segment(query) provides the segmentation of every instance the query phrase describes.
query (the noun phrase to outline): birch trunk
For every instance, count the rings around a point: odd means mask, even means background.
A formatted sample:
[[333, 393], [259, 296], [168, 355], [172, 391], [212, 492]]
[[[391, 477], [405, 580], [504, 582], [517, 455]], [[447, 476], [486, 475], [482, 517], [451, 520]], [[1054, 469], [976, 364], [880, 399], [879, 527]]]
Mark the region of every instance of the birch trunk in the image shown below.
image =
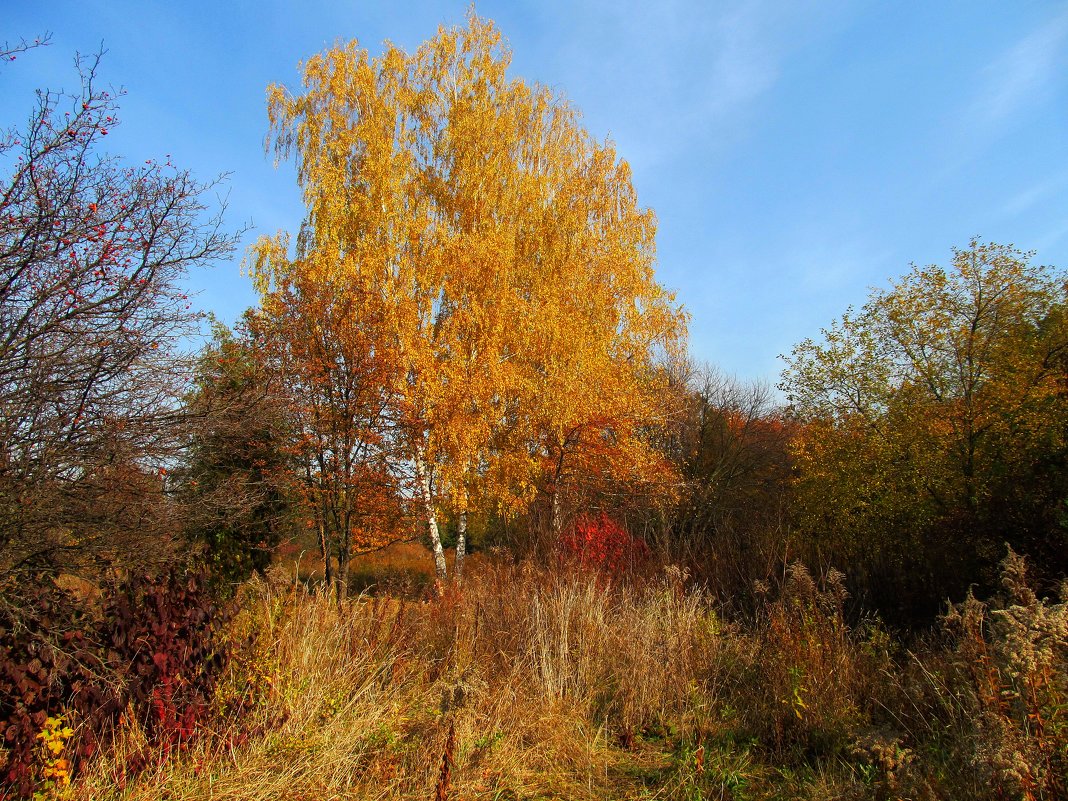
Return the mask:
[[554, 538], [559, 536], [563, 525], [562, 506], [560, 489], [562, 480], [565, 451], [561, 445], [557, 458], [551, 486], [551, 530]]
[[416, 449], [415, 458], [416, 475], [423, 503], [434, 557], [437, 579], [443, 583], [447, 577], [447, 569], [436, 518], [430, 487], [430, 479], [422, 447]]
[[466, 541], [467, 521], [468, 513], [466, 507], [459, 513], [455, 560], [455, 573], [457, 582], [462, 580], [463, 561], [466, 553]]
[[559, 491], [554, 484], [551, 497], [551, 530], [554, 535], [559, 535], [562, 528], [562, 512]]

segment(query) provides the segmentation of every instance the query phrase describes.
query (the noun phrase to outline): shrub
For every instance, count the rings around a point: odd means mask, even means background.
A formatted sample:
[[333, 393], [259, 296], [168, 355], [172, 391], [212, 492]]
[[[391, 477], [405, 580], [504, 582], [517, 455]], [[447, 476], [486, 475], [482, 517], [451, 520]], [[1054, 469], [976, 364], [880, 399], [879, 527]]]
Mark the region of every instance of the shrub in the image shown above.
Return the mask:
[[556, 550], [563, 561], [587, 568], [593, 568], [608, 572], [616, 572], [642, 563], [649, 557], [649, 550], [644, 540], [633, 536], [603, 512], [596, 516], [584, 514], [579, 517], [570, 529], [561, 535], [556, 544]]
[[[39, 783], [67, 779], [79, 761], [93, 754], [114, 732], [123, 714], [131, 715], [145, 734], [145, 744], [164, 752], [194, 735], [197, 724], [205, 720], [217, 676], [225, 662], [225, 653], [216, 646], [216, 633], [224, 618], [212, 603], [204, 574], [178, 571], [166, 577], [139, 577], [105, 588], [99, 608], [91, 609], [51, 581], [43, 581], [21, 596], [17, 605], [0, 609], [0, 725], [3, 736], [0, 793], [28, 798]], [[41, 746], [42, 735], [54, 743], [54, 721], [64, 718], [72, 732], [63, 737], [62, 774]], [[125, 767], [136, 770], [147, 762], [143, 753], [134, 755]]]
[[11, 792], [18, 797], [30, 796], [44, 767], [39, 735], [48, 729], [48, 721], [58, 718], [67, 706], [80, 732], [75, 742], [65, 749], [68, 760], [91, 754], [104, 721], [113, 716], [119, 708], [118, 699], [100, 676], [100, 651], [93, 639], [94, 625], [81, 612], [72, 595], [50, 582], [42, 582], [24, 592], [14, 606], [5, 604], [0, 610], [0, 724], [3, 734], [3, 749], [0, 753], [0, 795]]
[[174, 573], [165, 577], [141, 577], [125, 584], [106, 609], [102, 641], [108, 649], [110, 667], [123, 683], [125, 700], [132, 705], [150, 741], [166, 750], [193, 736], [197, 723], [203, 720], [210, 706], [216, 679], [225, 663], [225, 653], [217, 647], [216, 634], [225, 617], [225, 611], [215, 608], [204, 573]]
[[958, 675], [957, 687], [968, 694], [965, 707], [955, 707], [971, 717], [977, 730], [970, 762], [985, 783], [998, 789], [998, 798], [1049, 799], [1066, 797], [1068, 769], [1068, 597], [1056, 604], [1038, 598], [1028, 584], [1026, 561], [1010, 549], [1001, 566], [1005, 599], [994, 608], [971, 597], [951, 609], [944, 622], [956, 639], [954, 666]]
[[845, 623], [843, 608], [847, 596], [842, 574], [832, 569], [818, 582], [801, 563], [796, 563], [789, 567], [784, 583], [776, 595], [759, 588], [764, 597], [749, 633], [743, 632], [730, 643], [740, 667], [733, 706], [739, 710], [746, 729], [781, 753], [798, 750], [807, 754], [830, 755], [841, 749], [857, 727], [867, 723], [865, 704], [873, 689], [873, 679], [885, 665], [881, 656], [863, 648]]

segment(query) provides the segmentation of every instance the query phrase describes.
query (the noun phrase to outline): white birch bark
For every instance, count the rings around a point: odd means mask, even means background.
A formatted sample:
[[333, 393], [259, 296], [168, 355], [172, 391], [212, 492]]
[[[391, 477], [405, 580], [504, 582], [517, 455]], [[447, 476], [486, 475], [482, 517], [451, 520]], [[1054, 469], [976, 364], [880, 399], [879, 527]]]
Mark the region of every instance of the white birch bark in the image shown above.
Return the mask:
[[466, 554], [466, 541], [467, 521], [468, 513], [466, 507], [459, 513], [455, 560], [455, 574], [458, 581], [462, 579], [463, 562]]
[[417, 479], [427, 521], [429, 535], [431, 540], [437, 577], [440, 582], [444, 582], [447, 576], [447, 569], [436, 518], [430, 486], [430, 477], [428, 472], [423, 448], [419, 445], [415, 452], [415, 465]]
[[562, 528], [562, 512], [560, 495], [558, 486], [558, 482], [554, 482], [551, 495], [551, 530], [554, 535], [560, 535]]

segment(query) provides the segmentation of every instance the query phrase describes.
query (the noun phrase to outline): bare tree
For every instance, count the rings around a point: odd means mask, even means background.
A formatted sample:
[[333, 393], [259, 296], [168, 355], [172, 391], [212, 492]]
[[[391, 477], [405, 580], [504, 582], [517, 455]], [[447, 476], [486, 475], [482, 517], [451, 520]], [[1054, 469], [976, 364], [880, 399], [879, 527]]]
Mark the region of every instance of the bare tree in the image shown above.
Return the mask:
[[710, 583], [725, 595], [749, 585], [754, 579], [766, 579], [781, 565], [786, 553], [789, 509], [790, 445], [795, 427], [777, 403], [771, 387], [763, 383], [746, 383], [707, 367], [694, 370], [689, 377], [689, 409], [681, 428], [676, 454], [686, 483], [675, 521], [676, 546], [689, 549]]
[[130, 166], [99, 152], [101, 142], [117, 124], [117, 94], [97, 86], [99, 56], [76, 59], [81, 91], [70, 95], [41, 90], [26, 127], [0, 133], [0, 161], [11, 173], [0, 185], [0, 580], [62, 567], [68, 569], [158, 553], [166, 510], [165, 475], [180, 441], [181, 395], [192, 372], [181, 341], [196, 330], [198, 318], [181, 286], [187, 271], [232, 253], [235, 237], [222, 228], [221, 211], [209, 214], [204, 197], [216, 184], [202, 183], [167, 161]]

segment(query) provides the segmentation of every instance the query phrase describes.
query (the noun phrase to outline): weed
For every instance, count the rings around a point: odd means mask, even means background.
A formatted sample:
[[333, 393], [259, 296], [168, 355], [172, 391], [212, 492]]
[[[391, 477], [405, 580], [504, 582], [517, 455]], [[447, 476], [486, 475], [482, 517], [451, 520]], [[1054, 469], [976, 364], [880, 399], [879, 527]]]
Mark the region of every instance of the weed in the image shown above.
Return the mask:
[[40, 741], [41, 780], [33, 795], [34, 801], [64, 801], [70, 797], [71, 763], [65, 754], [67, 743], [74, 734], [74, 730], [67, 726], [65, 716], [46, 717], [44, 729], [35, 738]]

